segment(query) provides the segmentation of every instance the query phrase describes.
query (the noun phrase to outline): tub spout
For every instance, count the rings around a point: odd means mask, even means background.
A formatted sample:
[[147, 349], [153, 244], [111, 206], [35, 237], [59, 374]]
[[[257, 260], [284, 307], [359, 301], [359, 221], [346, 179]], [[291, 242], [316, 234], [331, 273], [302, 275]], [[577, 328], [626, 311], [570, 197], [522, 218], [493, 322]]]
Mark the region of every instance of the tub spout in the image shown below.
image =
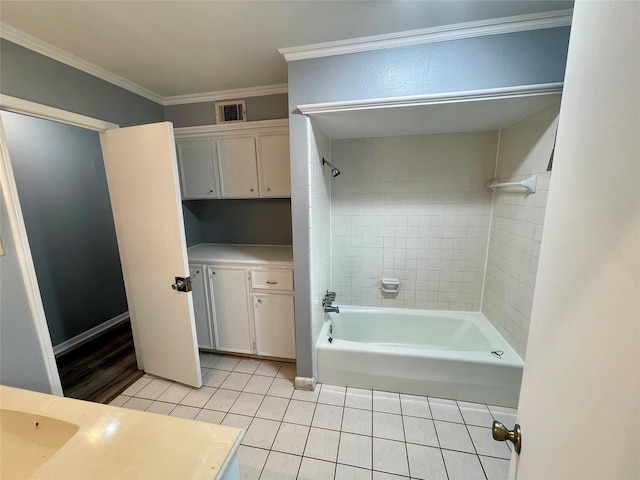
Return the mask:
[[325, 307], [324, 305], [324, 312], [327, 313], [339, 313], [339, 307], [337, 306], [326, 305]]

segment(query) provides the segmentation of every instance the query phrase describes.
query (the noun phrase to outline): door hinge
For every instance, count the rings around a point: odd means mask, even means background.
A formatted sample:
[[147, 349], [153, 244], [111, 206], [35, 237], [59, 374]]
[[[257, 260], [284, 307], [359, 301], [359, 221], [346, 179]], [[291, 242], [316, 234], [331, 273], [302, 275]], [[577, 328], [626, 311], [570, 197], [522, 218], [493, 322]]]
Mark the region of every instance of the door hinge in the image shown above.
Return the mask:
[[253, 343], [253, 351], [254, 353], [257, 352], [257, 346], [255, 340]]
[[172, 289], [173, 289], [179, 292], [188, 292], [192, 291], [192, 286], [191, 277], [175, 277], [175, 283], [171, 285]]

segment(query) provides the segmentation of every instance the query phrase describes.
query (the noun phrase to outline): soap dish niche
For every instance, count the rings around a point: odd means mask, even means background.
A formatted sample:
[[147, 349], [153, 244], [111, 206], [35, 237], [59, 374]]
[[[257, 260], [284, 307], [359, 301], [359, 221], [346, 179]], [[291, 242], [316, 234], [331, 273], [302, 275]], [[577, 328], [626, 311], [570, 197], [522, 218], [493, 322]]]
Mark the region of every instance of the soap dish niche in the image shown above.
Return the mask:
[[398, 294], [400, 287], [400, 280], [391, 278], [381, 278], [381, 288], [383, 293], [392, 294]]

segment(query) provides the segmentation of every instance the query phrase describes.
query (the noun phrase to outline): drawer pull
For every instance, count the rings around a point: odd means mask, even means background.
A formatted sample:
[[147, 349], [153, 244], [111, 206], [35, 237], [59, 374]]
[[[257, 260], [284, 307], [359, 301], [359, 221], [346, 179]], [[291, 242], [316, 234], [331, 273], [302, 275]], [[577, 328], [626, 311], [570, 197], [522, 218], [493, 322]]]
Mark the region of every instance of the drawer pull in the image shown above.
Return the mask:
[[266, 284], [273, 285], [275, 285], [279, 282], [275, 281], [266, 281]]

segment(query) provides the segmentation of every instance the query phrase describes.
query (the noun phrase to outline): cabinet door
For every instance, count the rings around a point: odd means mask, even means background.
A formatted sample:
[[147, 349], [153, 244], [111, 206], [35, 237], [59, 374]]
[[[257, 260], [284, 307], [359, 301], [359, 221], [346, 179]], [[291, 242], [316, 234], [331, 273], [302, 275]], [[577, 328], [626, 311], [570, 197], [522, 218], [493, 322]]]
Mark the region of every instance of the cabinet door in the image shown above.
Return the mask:
[[182, 199], [216, 198], [220, 198], [219, 189], [215, 143], [214, 139], [202, 139], [198, 140], [188, 140], [176, 141], [181, 182]]
[[192, 282], [192, 294], [195, 320], [196, 334], [199, 348], [211, 349], [215, 349], [213, 330], [210, 311], [209, 299], [209, 295], [206, 288], [206, 276], [205, 267], [201, 265], [189, 265], [190, 275]]
[[289, 134], [282, 134], [280, 135], [274, 135], [258, 137], [258, 163], [260, 194], [261, 197], [291, 197], [289, 138]]
[[251, 138], [232, 138], [220, 139], [216, 141], [221, 188], [221, 196], [224, 198], [247, 198], [258, 197], [258, 189], [256, 156], [255, 141], [253, 137]]
[[248, 270], [241, 267], [217, 267], [209, 266], [207, 269], [210, 289], [215, 337], [216, 350], [244, 353], [253, 353], [252, 323], [250, 315], [248, 285]]
[[253, 293], [253, 302], [257, 355], [271, 356], [295, 359], [295, 336], [293, 295], [287, 294], [271, 294]]

